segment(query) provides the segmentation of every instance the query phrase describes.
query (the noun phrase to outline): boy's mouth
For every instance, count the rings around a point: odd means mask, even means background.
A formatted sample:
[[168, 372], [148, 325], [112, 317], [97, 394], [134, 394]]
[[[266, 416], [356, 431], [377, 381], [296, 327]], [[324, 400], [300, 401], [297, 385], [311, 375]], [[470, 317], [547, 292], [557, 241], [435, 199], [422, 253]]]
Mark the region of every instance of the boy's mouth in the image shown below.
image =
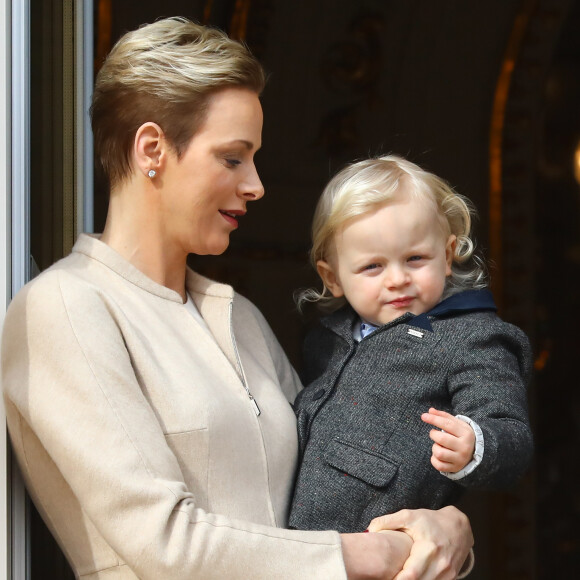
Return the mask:
[[414, 298], [409, 296], [405, 296], [403, 297], [397, 298], [389, 302], [390, 305], [394, 307], [399, 308], [407, 306], [411, 304], [414, 299]]

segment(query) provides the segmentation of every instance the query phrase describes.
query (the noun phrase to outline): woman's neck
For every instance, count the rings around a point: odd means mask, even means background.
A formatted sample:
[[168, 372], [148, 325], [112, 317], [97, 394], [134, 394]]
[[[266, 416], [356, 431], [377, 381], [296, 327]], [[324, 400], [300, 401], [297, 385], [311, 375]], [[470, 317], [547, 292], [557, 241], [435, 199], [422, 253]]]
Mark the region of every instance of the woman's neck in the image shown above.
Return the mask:
[[[112, 248], [143, 273], [156, 282], [179, 293], [186, 302], [185, 286], [186, 264], [187, 254], [171, 243], [159, 222], [154, 200], [147, 199], [147, 192], [134, 192], [129, 185], [111, 194], [106, 223], [100, 240]], [[140, 203], [133, 203], [138, 194]]]

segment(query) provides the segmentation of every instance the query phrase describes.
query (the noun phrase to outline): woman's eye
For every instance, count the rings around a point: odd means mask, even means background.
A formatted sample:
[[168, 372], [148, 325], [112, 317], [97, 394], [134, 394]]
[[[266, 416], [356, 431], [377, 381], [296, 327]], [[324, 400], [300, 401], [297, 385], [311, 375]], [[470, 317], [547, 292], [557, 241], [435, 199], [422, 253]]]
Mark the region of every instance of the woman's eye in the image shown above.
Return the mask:
[[232, 169], [240, 165], [241, 163], [242, 162], [238, 159], [232, 158], [225, 158], [225, 163], [228, 168], [232, 168]]

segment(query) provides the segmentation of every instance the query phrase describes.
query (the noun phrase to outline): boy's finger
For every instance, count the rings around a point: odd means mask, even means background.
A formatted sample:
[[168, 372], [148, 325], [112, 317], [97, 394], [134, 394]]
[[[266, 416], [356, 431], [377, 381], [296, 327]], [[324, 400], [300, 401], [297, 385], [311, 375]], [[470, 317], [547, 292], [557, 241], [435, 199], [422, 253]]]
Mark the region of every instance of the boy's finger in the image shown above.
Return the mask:
[[461, 425], [458, 425], [459, 420], [448, 414], [445, 416], [436, 415], [431, 413], [422, 413], [421, 418], [424, 422], [441, 429], [456, 436], [462, 433]]
[[455, 451], [460, 444], [459, 438], [449, 433], [437, 430], [430, 430], [429, 438], [436, 444], [444, 448], [449, 449]]
[[432, 466], [437, 470], [443, 472], [453, 472], [457, 471], [455, 468], [455, 464], [446, 462], [440, 461], [432, 456], [431, 461]]
[[442, 463], [446, 463], [450, 464], [455, 462], [456, 452], [437, 445], [432, 446], [432, 457], [435, 457], [438, 461]]
[[453, 418], [455, 417], [451, 414], [445, 411], [439, 410], [431, 406], [428, 412], [428, 413], [434, 415], [440, 416], [442, 417]]

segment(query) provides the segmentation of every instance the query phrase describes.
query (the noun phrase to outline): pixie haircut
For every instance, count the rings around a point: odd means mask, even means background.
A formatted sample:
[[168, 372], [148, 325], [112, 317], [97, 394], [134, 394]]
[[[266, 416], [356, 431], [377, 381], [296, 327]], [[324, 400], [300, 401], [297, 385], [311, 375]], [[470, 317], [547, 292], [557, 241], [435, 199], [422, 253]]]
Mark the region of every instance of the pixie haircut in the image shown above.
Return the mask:
[[141, 27], [122, 36], [110, 52], [97, 76], [90, 110], [96, 155], [112, 187], [124, 180], [131, 172], [131, 153], [136, 132], [141, 125], [149, 121], [157, 123], [162, 129], [169, 143], [180, 157], [205, 118], [209, 97], [221, 89], [231, 87], [246, 88], [260, 94], [264, 88], [265, 76], [261, 66], [246, 46], [229, 38], [219, 30], [198, 25], [186, 19], [177, 17], [164, 19]]
[[[472, 217], [475, 211], [470, 201], [456, 192], [447, 182], [413, 163], [398, 156], [390, 155], [364, 160], [348, 165], [335, 175], [324, 189], [315, 211], [312, 229], [312, 246], [310, 258], [315, 270], [318, 260], [331, 261], [333, 257], [335, 235], [351, 220], [373, 211], [395, 198], [402, 188], [406, 193], [431, 203], [439, 218], [443, 234], [447, 236], [454, 234], [457, 240], [451, 268], [452, 272], [447, 281], [443, 297], [468, 289], [483, 288], [487, 286], [487, 275], [484, 261], [475, 254], [475, 245], [470, 237]], [[345, 303], [344, 297], [336, 298], [324, 286], [322, 292], [309, 288], [296, 294], [299, 307], [306, 302], [314, 302], [325, 311], [334, 311]]]

